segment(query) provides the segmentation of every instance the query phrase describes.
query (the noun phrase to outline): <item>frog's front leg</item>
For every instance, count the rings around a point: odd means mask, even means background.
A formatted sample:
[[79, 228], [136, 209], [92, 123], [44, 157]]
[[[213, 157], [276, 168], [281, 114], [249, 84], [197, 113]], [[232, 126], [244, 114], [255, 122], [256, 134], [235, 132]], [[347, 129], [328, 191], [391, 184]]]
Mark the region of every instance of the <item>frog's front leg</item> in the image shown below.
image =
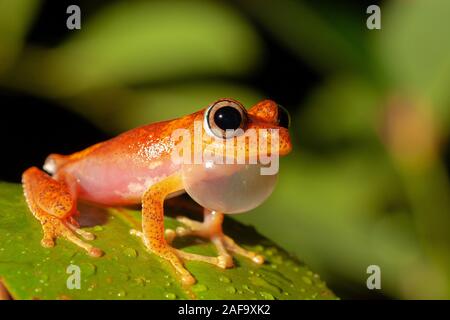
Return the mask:
[[164, 217], [163, 206], [164, 200], [167, 196], [184, 188], [180, 174], [175, 174], [151, 186], [145, 193], [142, 200], [142, 232], [132, 229], [130, 233], [141, 238], [148, 249], [153, 253], [170, 262], [177, 272], [181, 277], [183, 284], [189, 285], [195, 283], [195, 279], [184, 266], [182, 260], [192, 260], [205, 262], [217, 265], [221, 264], [219, 259], [215, 257], [204, 256], [185, 252], [174, 248], [166, 241], [164, 227]]
[[202, 223], [190, 219], [185, 217], [179, 217], [176, 219], [187, 226], [187, 228], [183, 227], [178, 227], [175, 232], [169, 232], [167, 235], [171, 241], [176, 236], [196, 236], [210, 239], [216, 247], [219, 255], [218, 258], [221, 267], [233, 267], [233, 262], [232, 258], [229, 254], [228, 251], [244, 256], [259, 264], [264, 264], [264, 257], [253, 252], [245, 249], [236, 244], [234, 240], [223, 233], [222, 228], [222, 224], [224, 217], [223, 213], [212, 211], [204, 208], [204, 222]]
[[42, 226], [44, 235], [41, 244], [45, 247], [53, 247], [55, 238], [62, 237], [84, 249], [92, 256], [98, 257], [103, 254], [101, 250], [83, 241], [76, 236], [77, 234], [88, 240], [92, 240], [95, 237], [90, 233], [80, 229], [73, 216], [77, 212], [76, 205], [76, 184], [70, 176], [61, 174], [53, 178], [44, 172], [33, 166], [22, 174], [22, 180], [25, 196], [29, 207], [33, 214], [40, 222]]
[[169, 261], [181, 277], [183, 283], [188, 285], [195, 283], [195, 279], [185, 267], [180, 259], [180, 253], [166, 242], [164, 235], [164, 213], [163, 204], [166, 197], [170, 194], [179, 190], [183, 189], [180, 175], [175, 174], [151, 186], [144, 194], [142, 200], [142, 232], [131, 230], [131, 234], [141, 237], [147, 248], [153, 253], [164, 259]]

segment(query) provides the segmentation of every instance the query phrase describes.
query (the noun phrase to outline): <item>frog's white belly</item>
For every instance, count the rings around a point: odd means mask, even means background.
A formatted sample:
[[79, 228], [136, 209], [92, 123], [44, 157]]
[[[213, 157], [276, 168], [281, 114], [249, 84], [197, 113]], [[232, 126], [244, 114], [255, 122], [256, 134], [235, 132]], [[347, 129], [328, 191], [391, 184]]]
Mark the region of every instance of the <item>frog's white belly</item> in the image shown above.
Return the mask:
[[[145, 163], [138, 163], [131, 161], [125, 161], [110, 163], [105, 163], [105, 161], [88, 161], [80, 162], [70, 169], [70, 173], [77, 179], [80, 199], [108, 205], [122, 205], [140, 203], [143, 195], [151, 186], [161, 181], [180, 170], [180, 166], [170, 161], [156, 161]], [[172, 197], [184, 192], [184, 189], [168, 196]]]

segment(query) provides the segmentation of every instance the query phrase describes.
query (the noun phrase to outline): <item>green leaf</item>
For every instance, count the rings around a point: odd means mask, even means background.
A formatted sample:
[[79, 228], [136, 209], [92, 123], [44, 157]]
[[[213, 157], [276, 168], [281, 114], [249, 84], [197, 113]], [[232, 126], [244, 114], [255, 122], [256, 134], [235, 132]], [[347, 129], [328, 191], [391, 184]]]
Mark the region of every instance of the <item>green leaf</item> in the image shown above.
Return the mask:
[[[92, 242], [106, 252], [102, 258], [92, 258], [67, 241], [59, 240], [54, 248], [49, 249], [41, 247], [40, 242], [42, 234], [40, 225], [27, 208], [20, 185], [0, 183], [0, 278], [14, 299], [232, 299], [336, 299], [335, 295], [326, 287], [324, 282], [304, 265], [267, 239], [262, 237], [252, 228], [227, 219], [225, 223], [225, 231], [245, 247], [260, 252], [268, 261], [260, 267], [240, 256], [235, 257], [236, 267], [224, 270], [199, 262], [187, 262], [186, 266], [198, 280], [197, 284], [189, 288], [183, 288], [173, 273], [172, 267], [154, 255], [146, 251], [141, 241], [128, 234], [130, 228], [140, 228], [140, 211], [120, 208], [106, 209], [84, 206], [80, 207], [81, 214], [80, 221], [90, 231], [94, 232], [98, 237]], [[207, 255], [215, 255], [214, 247], [209, 243], [185, 239], [174, 244], [189, 252]], [[68, 275], [65, 270], [71, 264], [79, 266], [81, 270], [81, 289], [69, 290], [66, 285]], [[173, 228], [179, 224], [174, 218], [166, 217], [165, 222], [166, 227]], [[180, 209], [171, 208], [165, 211], [181, 214]]]

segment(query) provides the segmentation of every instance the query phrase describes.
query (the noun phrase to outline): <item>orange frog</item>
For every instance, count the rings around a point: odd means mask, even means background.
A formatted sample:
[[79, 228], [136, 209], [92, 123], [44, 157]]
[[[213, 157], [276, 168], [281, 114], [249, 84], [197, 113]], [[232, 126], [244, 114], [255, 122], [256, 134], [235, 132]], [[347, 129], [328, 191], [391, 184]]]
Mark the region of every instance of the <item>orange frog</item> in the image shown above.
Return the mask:
[[[182, 172], [182, 164], [173, 161], [171, 154], [178, 144], [171, 134], [177, 129], [185, 129], [194, 135], [194, 123], [199, 123], [204, 137], [201, 141], [200, 151], [205, 149], [211, 141], [237, 139], [233, 132], [241, 132], [245, 135], [249, 130], [258, 131], [262, 129], [277, 131], [279, 135], [279, 155], [285, 155], [291, 151], [291, 143], [288, 130], [289, 118], [287, 111], [273, 101], [267, 100], [260, 102], [247, 111], [239, 102], [232, 99], [220, 99], [205, 109], [177, 119], [155, 123], [130, 130], [110, 140], [96, 144], [82, 151], [66, 156], [53, 154], [48, 157], [43, 168], [48, 174], [34, 166], [23, 173], [22, 182], [27, 203], [31, 211], [41, 224], [43, 229], [42, 247], [53, 247], [56, 238], [61, 237], [86, 250], [91, 256], [98, 257], [103, 254], [101, 250], [80, 239], [93, 240], [94, 235], [80, 228], [74, 217], [77, 212], [77, 200], [108, 206], [119, 206], [137, 204], [142, 204], [142, 231], [131, 230], [132, 234], [139, 236], [149, 251], [170, 262], [181, 278], [183, 284], [193, 284], [196, 280], [183, 265], [183, 260], [195, 260], [213, 264], [221, 268], [233, 267], [233, 261], [230, 252], [245, 256], [259, 264], [264, 262], [263, 257], [240, 247], [229, 237], [222, 233], [223, 213], [213, 208], [204, 208], [204, 222], [202, 223], [183, 217], [177, 218], [187, 227], [164, 231], [163, 218], [163, 203], [165, 199], [185, 192], [185, 187]], [[183, 252], [170, 246], [174, 237], [191, 235], [210, 239], [217, 248], [218, 256], [212, 257]], [[259, 149], [254, 145], [246, 148], [247, 154], [257, 154]], [[214, 135], [216, 139], [205, 139]]]

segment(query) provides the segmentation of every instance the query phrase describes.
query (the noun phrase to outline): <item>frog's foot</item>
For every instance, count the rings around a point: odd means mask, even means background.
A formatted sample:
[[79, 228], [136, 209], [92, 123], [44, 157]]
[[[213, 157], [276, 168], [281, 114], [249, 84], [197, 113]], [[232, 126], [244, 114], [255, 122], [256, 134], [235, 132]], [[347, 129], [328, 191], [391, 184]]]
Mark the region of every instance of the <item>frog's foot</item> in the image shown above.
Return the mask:
[[169, 243], [171, 243], [175, 237], [195, 236], [209, 239], [216, 247], [218, 253], [218, 257], [214, 259], [207, 259], [205, 260], [203, 256], [197, 257], [193, 257], [189, 260], [195, 260], [208, 262], [216, 265], [222, 268], [228, 268], [233, 266], [233, 260], [229, 252], [237, 254], [248, 258], [258, 264], [264, 263], [264, 257], [253, 252], [245, 249], [236, 244], [233, 239], [223, 234], [222, 229], [223, 214], [206, 210], [205, 211], [205, 219], [203, 223], [184, 217], [177, 217], [177, 220], [183, 223], [187, 227], [177, 227], [175, 231], [171, 230], [166, 230], [166, 238]]
[[41, 216], [39, 219], [42, 225], [44, 235], [41, 241], [42, 246], [47, 247], [53, 247], [55, 244], [55, 239], [60, 237], [65, 239], [73, 243], [79, 247], [85, 250], [90, 255], [94, 257], [99, 257], [103, 255], [103, 251], [95, 247], [90, 244], [83, 241], [76, 236], [76, 233], [87, 240], [94, 240], [94, 235], [77, 227], [77, 226], [64, 219], [59, 219], [50, 215], [46, 216]]
[[[225, 255], [219, 255], [218, 257], [214, 257], [195, 254], [186, 252], [169, 246], [175, 253], [178, 257], [184, 260], [193, 261], [199, 261], [209, 263], [217, 266], [224, 269], [228, 267], [233, 265], [232, 262], [232, 258], [224, 251]], [[176, 237], [176, 232], [168, 228], [165, 232], [165, 236], [166, 240], [169, 245], [171, 244], [173, 239]], [[140, 231], [133, 229], [131, 229], [129, 234], [139, 237], [144, 241], [144, 234]]]
[[102, 255], [102, 251], [83, 241], [76, 236], [77, 234], [88, 240], [92, 240], [95, 237], [90, 233], [79, 228], [78, 224], [73, 217], [76, 212], [76, 202], [75, 197], [71, 194], [68, 182], [66, 179], [56, 180], [37, 168], [33, 167], [24, 172], [23, 177], [23, 183], [25, 195], [28, 205], [34, 216], [38, 219], [42, 226], [43, 232], [43, 237], [41, 241], [42, 246], [47, 247], [53, 247], [57, 238], [61, 237], [71, 242], [87, 251], [91, 256], [98, 257]]
[[146, 243], [146, 239], [144, 233], [135, 229], [131, 229], [130, 234], [141, 238], [144, 243], [149, 250], [149, 251], [170, 262], [177, 272], [181, 277], [183, 284], [188, 285], [194, 284], [196, 281], [194, 277], [190, 273], [183, 265], [180, 259], [193, 260], [191, 256], [198, 256], [193, 254], [185, 253], [180, 250], [173, 248], [164, 241], [159, 241], [160, 245], [155, 247], [150, 246]]

